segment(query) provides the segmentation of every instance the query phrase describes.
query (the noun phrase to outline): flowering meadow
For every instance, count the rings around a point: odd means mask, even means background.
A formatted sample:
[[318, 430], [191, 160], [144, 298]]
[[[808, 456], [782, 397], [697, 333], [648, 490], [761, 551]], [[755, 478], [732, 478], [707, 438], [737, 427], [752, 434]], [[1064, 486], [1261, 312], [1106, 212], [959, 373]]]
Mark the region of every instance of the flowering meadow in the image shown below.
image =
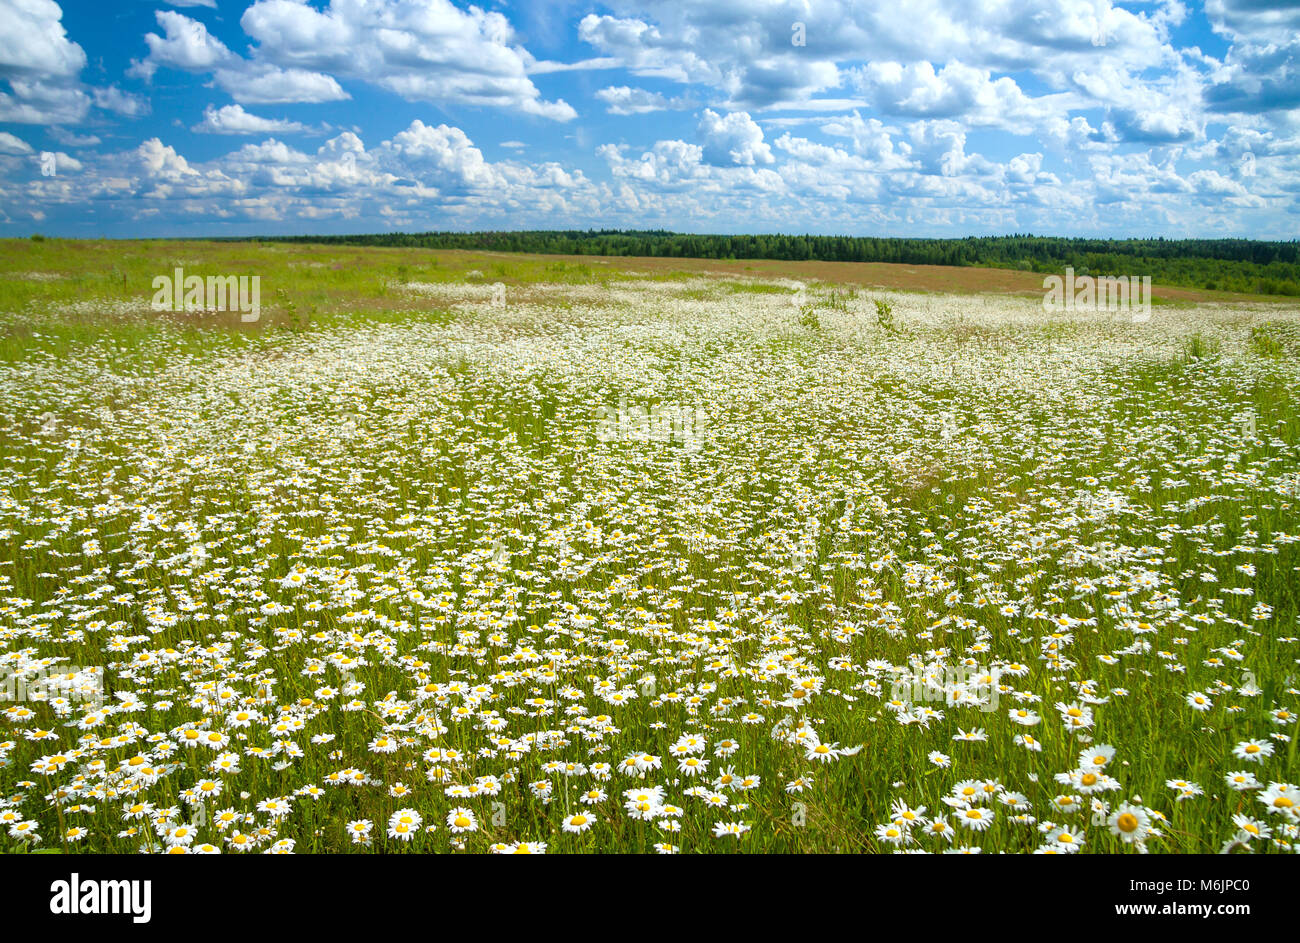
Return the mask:
[[[1038, 295], [913, 292], [754, 276], [441, 253], [156, 243], [68, 261], [58, 246], [6, 249], [0, 281], [0, 852], [305, 853], [775, 852], [1282, 853], [1300, 850], [1300, 777], [1295, 738], [1300, 686], [1300, 310], [1275, 303], [1221, 300], [1156, 304], [1146, 320], [1111, 311], [1046, 312]], [[263, 321], [149, 311], [149, 276], [210, 265], [219, 252], [223, 271], [262, 273]]]

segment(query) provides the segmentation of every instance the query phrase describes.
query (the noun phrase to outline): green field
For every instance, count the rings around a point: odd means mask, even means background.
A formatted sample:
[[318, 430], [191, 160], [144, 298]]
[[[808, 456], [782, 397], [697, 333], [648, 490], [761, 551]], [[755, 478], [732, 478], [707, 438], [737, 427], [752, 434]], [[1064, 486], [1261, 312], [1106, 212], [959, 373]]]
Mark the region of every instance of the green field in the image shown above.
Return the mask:
[[[1289, 852], [1300, 848], [1296, 715], [1300, 651], [1300, 308], [1279, 300], [1196, 301], [1158, 290], [1149, 319], [1111, 311], [1047, 312], [1032, 293], [978, 292], [912, 291], [742, 263], [720, 272], [663, 259], [589, 259], [268, 243], [0, 242], [0, 852], [230, 852]], [[151, 310], [151, 280], [180, 268], [197, 275], [259, 275], [261, 313]]]

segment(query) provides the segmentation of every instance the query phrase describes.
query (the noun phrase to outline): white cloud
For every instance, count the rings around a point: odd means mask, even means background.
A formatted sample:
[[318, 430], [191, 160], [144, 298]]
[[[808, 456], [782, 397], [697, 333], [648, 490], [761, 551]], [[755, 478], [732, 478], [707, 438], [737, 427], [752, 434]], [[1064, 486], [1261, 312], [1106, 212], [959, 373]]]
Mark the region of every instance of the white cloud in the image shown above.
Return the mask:
[[827, 120], [821, 126], [821, 130], [828, 135], [845, 138], [851, 141], [853, 152], [881, 170], [898, 169], [907, 166], [911, 147], [905, 142], [894, 143], [895, 131], [889, 128], [876, 118], [863, 119], [856, 110], [849, 116]]
[[92, 89], [95, 105], [102, 109], [114, 112], [126, 117], [136, 117], [148, 114], [151, 110], [148, 100], [142, 96], [122, 91], [116, 86]]
[[1057, 115], [1044, 122], [1041, 131], [1044, 140], [1068, 156], [1077, 152], [1101, 150], [1106, 148], [1108, 139], [1105, 134], [1092, 126], [1085, 116], [1076, 116], [1069, 118]]
[[0, 131], [0, 154], [7, 155], [25, 155], [33, 153], [33, 148], [26, 142], [10, 133]]
[[1215, 31], [1236, 40], [1250, 40], [1261, 43], [1275, 42], [1280, 39], [1300, 33], [1300, 6], [1287, 2], [1270, 3], [1263, 0], [1205, 0], [1205, 14]]
[[[1171, 227], [1180, 232], [1243, 232], [1255, 235], [1293, 232], [1300, 175], [1300, 12], [1252, 0], [1209, 0], [1205, 14], [1228, 46], [1226, 54], [1173, 45], [1189, 14], [1181, 0], [1154, 0], [1117, 7], [1109, 0], [917, 0], [895, 6], [839, 0], [613, 0], [552, 19], [592, 47], [574, 63], [537, 60], [503, 14], [430, 0], [258, 0], [240, 19], [247, 41], [220, 40], [190, 17], [164, 9], [132, 74], [162, 84], [187, 71], [232, 98], [207, 106], [195, 132], [258, 137], [224, 156], [190, 160], [155, 136], [122, 155], [96, 152], [130, 127], [118, 118], [147, 112], [147, 99], [113, 85], [93, 89], [80, 81], [86, 55], [68, 38], [58, 6], [45, 0], [0, 0], [0, 51], [0, 121], [48, 126], [51, 143], [79, 149], [76, 187], [39, 177], [26, 141], [0, 138], [0, 190], [8, 219], [58, 208], [65, 216], [115, 200], [137, 218], [245, 221], [349, 219], [384, 225], [481, 228], [603, 225], [914, 232], [959, 234], [972, 225], [1022, 231]], [[287, 136], [321, 130], [276, 115], [272, 103], [348, 101], [343, 83], [368, 83], [434, 107], [368, 150], [359, 135], [380, 117], [334, 110], [350, 128], [314, 150], [285, 144]], [[457, 105], [566, 120], [576, 113], [553, 92], [552, 81], [578, 89], [593, 117], [561, 134], [531, 135], [527, 124], [475, 125], [474, 139], [456, 124]], [[67, 129], [89, 117], [114, 129], [89, 136]], [[578, 167], [594, 151], [599, 158], [591, 180]], [[804, 23], [805, 46], [790, 43], [795, 21]], [[617, 70], [600, 82], [579, 74], [599, 70]], [[656, 115], [645, 123], [606, 115]]]
[[241, 104], [314, 103], [344, 100], [350, 97], [333, 77], [321, 72], [294, 67], [284, 68], [265, 62], [246, 60], [236, 55], [209, 31], [201, 22], [172, 11], [156, 11], [155, 16], [166, 36], [149, 33], [144, 37], [150, 53], [142, 60], [132, 62], [127, 74], [150, 81], [161, 66], [197, 73], [213, 72], [216, 85]]
[[1253, 194], [1240, 182], [1209, 169], [1191, 173], [1187, 179], [1201, 201], [1208, 204], [1225, 203], [1229, 205], [1248, 207], [1256, 207], [1265, 205], [1264, 200]]
[[777, 193], [785, 190], [785, 184], [780, 175], [773, 170], [730, 162], [726, 165], [716, 165], [706, 161], [706, 147], [675, 139], [657, 141], [650, 150], [643, 152], [637, 160], [623, 156], [623, 147], [603, 144], [596, 153], [603, 158], [614, 176], [661, 191], [693, 194], [695, 212], [705, 215], [705, 202], [712, 204], [713, 197], [723, 198], [750, 192]]
[[703, 159], [709, 163], [721, 166], [738, 165], [771, 164], [774, 160], [770, 147], [765, 143], [762, 130], [746, 112], [737, 112], [722, 116], [707, 108], [702, 114], [697, 130], [703, 145]]
[[597, 151], [598, 155], [604, 158], [615, 176], [666, 186], [682, 185], [703, 173], [702, 160], [703, 149], [699, 146], [678, 140], [661, 140], [634, 161], [623, 157], [621, 148], [611, 144], [602, 145]]
[[292, 165], [306, 166], [312, 161], [309, 155], [271, 137], [260, 144], [247, 143], [227, 156], [226, 161], [227, 165], [257, 165], [266, 164], [283, 166]]
[[160, 139], [155, 137], [142, 142], [136, 150], [136, 155], [147, 176], [174, 180], [198, 174], [196, 170], [190, 167], [187, 161], [170, 146], [164, 145]]
[[58, 126], [54, 126], [49, 129], [49, 133], [53, 139], [66, 146], [81, 148], [94, 147], [102, 143], [101, 138], [96, 135], [78, 135]]
[[56, 79], [52, 82], [11, 78], [9, 82], [12, 94], [0, 92], [0, 122], [30, 124], [75, 124], [83, 120], [90, 108], [91, 98], [78, 88]]
[[199, 21], [172, 11], [155, 11], [156, 22], [164, 29], [165, 36], [147, 32], [144, 39], [150, 51], [144, 60], [133, 62], [127, 74], [150, 80], [159, 68], [164, 66], [181, 70], [195, 72], [210, 71], [223, 64], [234, 61], [237, 57]]
[[1014, 80], [1005, 76], [993, 80], [989, 70], [970, 67], [958, 61], [950, 62], [937, 71], [929, 60], [911, 63], [878, 61], [854, 72], [854, 80], [867, 102], [881, 114], [928, 118], [955, 118], [973, 126], [995, 126], [1020, 134], [1028, 134], [1044, 121], [1070, 107], [1081, 108], [1088, 103], [1076, 95], [1059, 94], [1035, 99], [1026, 96]]
[[85, 53], [79, 45], [69, 40], [62, 22], [62, 9], [51, 0], [0, 0], [0, 80], [9, 80], [10, 92], [0, 92], [0, 122], [31, 124], [75, 123], [83, 119], [90, 107], [90, 98], [80, 90], [77, 78], [86, 61]]
[[258, 63], [247, 63], [234, 68], [217, 69], [214, 75], [215, 84], [241, 104], [319, 103], [346, 100], [351, 97], [331, 75], [299, 69], [285, 69]]
[[332, 0], [324, 11], [290, 0], [259, 0], [246, 10], [240, 21], [247, 34], [258, 43], [253, 58], [279, 66], [324, 71], [373, 83], [411, 100], [505, 108], [564, 122], [577, 114], [564, 100], [546, 101], [527, 75], [525, 54], [517, 47], [513, 31], [504, 15], [471, 7], [466, 12], [446, 0], [378, 0], [365, 4]]
[[1269, 117], [1300, 109], [1300, 34], [1293, 30], [1289, 32], [1281, 32], [1271, 40], [1258, 42], [1239, 40], [1229, 51], [1221, 68], [1215, 71], [1213, 84], [1204, 90], [1205, 105], [1213, 111], [1222, 113], [1257, 114]]
[[53, 152], [54, 162], [56, 173], [78, 172], [82, 170], [84, 166], [82, 162], [61, 151]]
[[0, 0], [0, 78], [48, 78], [52, 77], [75, 78], [87, 62], [85, 54], [79, 45], [69, 40], [62, 24], [62, 9], [52, 0]]
[[621, 115], [643, 114], [658, 111], [687, 108], [691, 107], [692, 103], [688, 97], [670, 98], [658, 92], [654, 92], [641, 88], [633, 88], [626, 86], [613, 86], [599, 89], [594, 96], [606, 104], [606, 108], [609, 113]]
[[395, 135], [391, 141], [385, 143], [385, 149], [407, 167], [418, 171], [422, 179], [440, 186], [450, 186], [460, 189], [483, 189], [501, 185], [502, 179], [499, 173], [490, 166], [483, 156], [461, 129], [444, 125], [431, 127], [416, 119], [406, 130]]
[[962, 125], [955, 121], [944, 119], [931, 121], [917, 121], [907, 129], [913, 154], [919, 160], [922, 173], [954, 178], [973, 173], [988, 174], [994, 170], [994, 164], [979, 155], [968, 155], [965, 150], [966, 134]]
[[[589, 14], [579, 22], [579, 37], [637, 75], [711, 86], [727, 94], [728, 105], [756, 108], [803, 101], [840, 83], [840, 74], [832, 61], [791, 45], [790, 23], [799, 15], [782, 14], [777, 6], [769, 5], [766, 12], [749, 18], [740, 10], [734, 20], [724, 14], [716, 18], [724, 22], [708, 21], [721, 10], [657, 8], [662, 26], [644, 18]], [[772, 37], [773, 23], [779, 23], [780, 40]]]
[[[579, 38], [634, 73], [710, 87], [726, 97], [727, 106], [751, 110], [805, 103], [845, 83], [845, 63], [963, 63], [969, 68], [998, 72], [1035, 71], [1059, 89], [1071, 71], [1100, 58], [1119, 64], [1137, 77], [1144, 69], [1178, 58], [1166, 42], [1169, 25], [1179, 18], [1167, 3], [1149, 15], [1134, 14], [1107, 1], [1041, 0], [1033, 4], [960, 0], [911, 0], [903, 4], [863, 3], [846, 0], [729, 0], [725, 3], [682, 3], [647, 0], [610, 0], [614, 14], [589, 14], [579, 22]], [[1109, 37], [1103, 47], [1092, 44], [1100, 23]], [[796, 46], [792, 26], [802, 23], [804, 44]]]
[[291, 133], [301, 133], [310, 129], [301, 123], [284, 119], [268, 119], [246, 112], [238, 103], [217, 108], [211, 104], [205, 109], [203, 121], [194, 126], [191, 130], [197, 133], [209, 133], [229, 135]]

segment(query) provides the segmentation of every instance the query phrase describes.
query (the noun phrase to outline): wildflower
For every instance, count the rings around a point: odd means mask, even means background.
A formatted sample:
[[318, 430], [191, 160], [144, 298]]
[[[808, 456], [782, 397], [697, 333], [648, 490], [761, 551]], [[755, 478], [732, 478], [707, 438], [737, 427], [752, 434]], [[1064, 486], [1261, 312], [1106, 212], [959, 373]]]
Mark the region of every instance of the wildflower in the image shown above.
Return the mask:
[[1233, 750], [1233, 756], [1250, 762], [1261, 763], [1273, 754], [1274, 750], [1273, 745], [1266, 741], [1248, 740], [1237, 743]]
[[1142, 806], [1125, 802], [1116, 807], [1107, 820], [1107, 824], [1111, 833], [1127, 843], [1139, 843], [1145, 840], [1150, 831], [1150, 817]]
[[588, 830], [592, 827], [593, 820], [590, 816], [584, 813], [576, 813], [566, 817], [563, 821], [563, 831], [576, 834], [584, 832]]
[[476, 831], [478, 827], [477, 819], [472, 811], [463, 807], [454, 807], [446, 814], [446, 825], [452, 833], [457, 834]]

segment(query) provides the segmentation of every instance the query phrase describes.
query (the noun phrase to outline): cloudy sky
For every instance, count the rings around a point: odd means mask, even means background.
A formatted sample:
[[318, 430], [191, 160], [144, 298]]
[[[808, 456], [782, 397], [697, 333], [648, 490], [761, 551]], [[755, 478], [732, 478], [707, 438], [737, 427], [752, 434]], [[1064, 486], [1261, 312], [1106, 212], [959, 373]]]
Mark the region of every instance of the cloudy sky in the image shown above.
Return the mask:
[[1300, 2], [1280, 0], [1110, 2], [1106, 0], [574, 0], [463, 4], [440, 0], [0, 0], [0, 235], [147, 236], [550, 228], [661, 228], [699, 232], [787, 232], [935, 236], [1020, 232], [1056, 235], [1294, 238], [1300, 233]]

